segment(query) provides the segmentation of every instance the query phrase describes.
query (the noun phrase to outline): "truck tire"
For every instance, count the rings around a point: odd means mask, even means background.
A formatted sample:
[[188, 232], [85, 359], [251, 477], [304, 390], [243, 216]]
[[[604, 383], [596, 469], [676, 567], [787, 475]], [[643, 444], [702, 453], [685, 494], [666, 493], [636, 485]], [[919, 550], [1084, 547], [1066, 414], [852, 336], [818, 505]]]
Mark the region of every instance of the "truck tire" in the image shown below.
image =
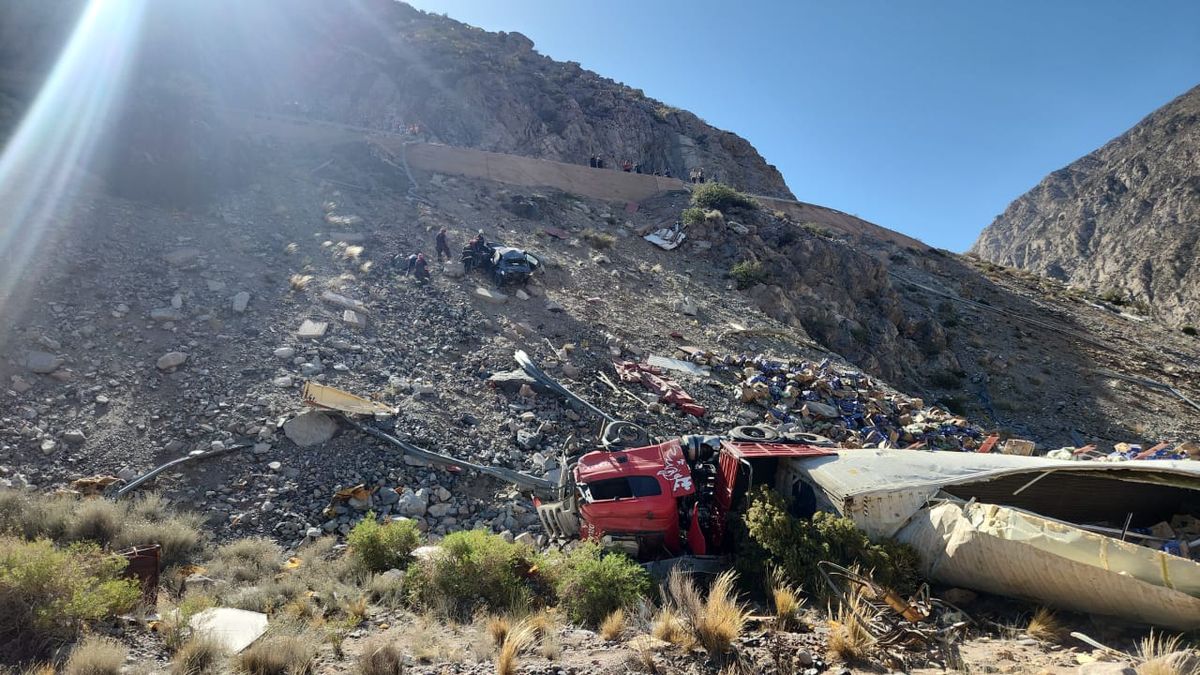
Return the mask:
[[816, 434], [808, 432], [791, 432], [783, 434], [783, 440], [788, 442], [802, 444], [817, 447], [836, 447], [836, 443], [832, 439]]
[[649, 444], [649, 433], [642, 427], [629, 421], [615, 421], [606, 425], [602, 433], [601, 440], [603, 446], [610, 450], [619, 450], [624, 448], [641, 447]]
[[730, 439], [735, 441], [750, 442], [770, 442], [778, 439], [779, 435], [775, 429], [761, 425], [744, 425], [733, 428], [729, 433]]

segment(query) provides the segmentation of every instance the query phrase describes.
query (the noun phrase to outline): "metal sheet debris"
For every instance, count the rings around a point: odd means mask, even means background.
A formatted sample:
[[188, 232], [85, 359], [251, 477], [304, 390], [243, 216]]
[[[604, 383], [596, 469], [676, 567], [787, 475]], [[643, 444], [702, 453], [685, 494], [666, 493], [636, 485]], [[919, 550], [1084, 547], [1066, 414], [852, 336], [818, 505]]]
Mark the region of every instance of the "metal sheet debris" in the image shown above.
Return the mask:
[[646, 363], [651, 366], [683, 373], [699, 377], [708, 377], [712, 374], [709, 369], [690, 362], [672, 358], [653, 355], [649, 355], [646, 360]]
[[221, 644], [228, 653], [235, 654], [242, 651], [266, 632], [269, 623], [267, 615], [263, 613], [231, 608], [211, 608], [198, 613], [190, 619], [189, 625], [195, 633], [207, 635]]
[[303, 403], [312, 407], [364, 415], [395, 415], [397, 410], [385, 404], [360, 397], [345, 391], [329, 386], [306, 380], [301, 393]]

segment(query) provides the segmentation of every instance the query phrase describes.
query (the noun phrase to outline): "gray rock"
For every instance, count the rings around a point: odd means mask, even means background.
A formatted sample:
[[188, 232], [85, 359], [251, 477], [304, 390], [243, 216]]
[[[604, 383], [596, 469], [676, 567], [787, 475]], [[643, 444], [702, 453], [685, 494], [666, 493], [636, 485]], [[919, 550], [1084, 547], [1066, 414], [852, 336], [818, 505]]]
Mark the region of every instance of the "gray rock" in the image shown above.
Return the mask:
[[181, 311], [172, 307], [152, 309], [149, 314], [151, 319], [157, 321], [177, 321], [182, 320], [183, 316]]
[[50, 455], [56, 451], [58, 446], [57, 442], [51, 439], [46, 439], [41, 442], [40, 447], [41, 452], [46, 455]]
[[385, 487], [378, 490], [374, 496], [375, 503], [382, 506], [390, 506], [395, 504], [400, 501], [400, 495], [394, 489]]
[[274, 350], [273, 355], [277, 358], [285, 360], [290, 360], [295, 356], [296, 352], [295, 348], [289, 347], [282, 347]]
[[73, 445], [80, 445], [86, 442], [87, 439], [85, 434], [81, 430], [73, 429], [63, 433], [62, 438], [66, 443]]
[[157, 368], [161, 370], [168, 370], [182, 365], [187, 362], [189, 355], [185, 353], [174, 351], [166, 354], [159, 358], [156, 364]]
[[250, 294], [245, 291], [241, 291], [233, 296], [232, 303], [232, 308], [234, 312], [241, 313], [245, 312], [248, 306], [250, 299]]
[[396, 509], [401, 515], [409, 517], [421, 517], [425, 515], [428, 507], [428, 500], [426, 496], [406, 490], [399, 498]]
[[832, 419], [840, 417], [840, 411], [834, 406], [814, 401], [805, 402], [805, 408], [809, 414], [815, 417], [823, 419]]
[[293, 418], [284, 424], [283, 429], [286, 436], [298, 446], [305, 447], [322, 444], [330, 440], [336, 432], [338, 427], [337, 422], [324, 412], [308, 411]]
[[519, 429], [516, 434], [516, 441], [519, 447], [525, 450], [533, 450], [539, 446], [542, 441], [542, 435], [534, 431], [526, 429]]
[[57, 356], [46, 352], [36, 351], [30, 351], [25, 356], [23, 364], [25, 368], [35, 373], [46, 374], [51, 373], [58, 369], [63, 364], [63, 360]]

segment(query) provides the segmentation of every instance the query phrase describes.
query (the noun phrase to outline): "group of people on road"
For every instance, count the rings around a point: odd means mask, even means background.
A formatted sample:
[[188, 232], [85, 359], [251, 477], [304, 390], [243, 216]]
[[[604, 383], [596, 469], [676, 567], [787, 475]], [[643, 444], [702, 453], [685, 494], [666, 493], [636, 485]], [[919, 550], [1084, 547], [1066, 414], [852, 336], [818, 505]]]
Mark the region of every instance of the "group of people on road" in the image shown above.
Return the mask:
[[[640, 162], [633, 162], [627, 159], [622, 162], [620, 166], [621, 170], [625, 172], [641, 174], [646, 173], [643, 166]], [[602, 169], [607, 168], [605, 161], [600, 155], [591, 155], [589, 158], [589, 167]], [[650, 175], [666, 177], [671, 177], [670, 169], [665, 169], [661, 171], [657, 170], [650, 173]]]
[[[412, 276], [422, 285], [428, 282], [431, 278], [427, 259], [422, 251], [418, 251], [407, 256], [400, 276]], [[438, 263], [442, 262], [444, 256], [446, 260], [451, 260], [452, 256], [447, 237], [448, 233], [446, 227], [442, 227], [435, 236], [435, 246]], [[394, 260], [398, 263], [401, 255], [397, 255]]]

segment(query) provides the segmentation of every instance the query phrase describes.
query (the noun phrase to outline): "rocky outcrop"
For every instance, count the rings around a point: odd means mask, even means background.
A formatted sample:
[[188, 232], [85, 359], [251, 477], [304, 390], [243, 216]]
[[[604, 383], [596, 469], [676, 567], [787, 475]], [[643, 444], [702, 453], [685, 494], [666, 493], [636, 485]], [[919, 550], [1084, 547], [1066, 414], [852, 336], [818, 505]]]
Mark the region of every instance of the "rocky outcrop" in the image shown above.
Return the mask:
[[1195, 324], [1200, 318], [1200, 245], [1200, 86], [1169, 103], [1105, 146], [1046, 177], [1032, 190], [1015, 201], [982, 233], [972, 250], [987, 260], [1036, 272], [1095, 290], [1113, 297], [1144, 301], [1174, 324]]
[[[191, 156], [232, 152], [204, 136], [214, 123], [206, 117], [196, 122], [176, 112], [179, 100], [204, 113], [211, 107], [260, 110], [331, 121], [409, 135], [415, 139], [582, 164], [597, 153], [613, 168], [626, 159], [641, 163], [646, 172], [667, 171], [678, 178], [699, 166], [709, 175], [758, 194], [791, 197], [782, 177], [743, 137], [710, 126], [691, 113], [674, 108], [572, 62], [562, 63], [538, 53], [529, 39], [520, 34], [488, 32], [390, 0], [355, 1], [354, 8], [319, 0], [270, 0], [266, 2], [165, 0], [146, 4], [137, 72], [130, 85], [145, 110], [128, 142], [138, 145], [134, 165], [149, 156], [160, 165], [168, 154]], [[21, 45], [45, 54], [47, 38], [64, 34], [49, 28], [70, 18], [78, 0], [49, 0], [44, 3], [20, 3], [0, 10], [0, 23], [15, 41], [0, 52], [20, 69], [27, 64]], [[203, 34], [203, 42], [192, 44], [179, 37]], [[146, 102], [157, 96], [167, 100], [161, 107]], [[212, 163], [228, 165], [229, 156], [221, 156]], [[20, 38], [25, 31], [38, 36], [35, 41]], [[190, 173], [209, 173], [202, 167]]]

